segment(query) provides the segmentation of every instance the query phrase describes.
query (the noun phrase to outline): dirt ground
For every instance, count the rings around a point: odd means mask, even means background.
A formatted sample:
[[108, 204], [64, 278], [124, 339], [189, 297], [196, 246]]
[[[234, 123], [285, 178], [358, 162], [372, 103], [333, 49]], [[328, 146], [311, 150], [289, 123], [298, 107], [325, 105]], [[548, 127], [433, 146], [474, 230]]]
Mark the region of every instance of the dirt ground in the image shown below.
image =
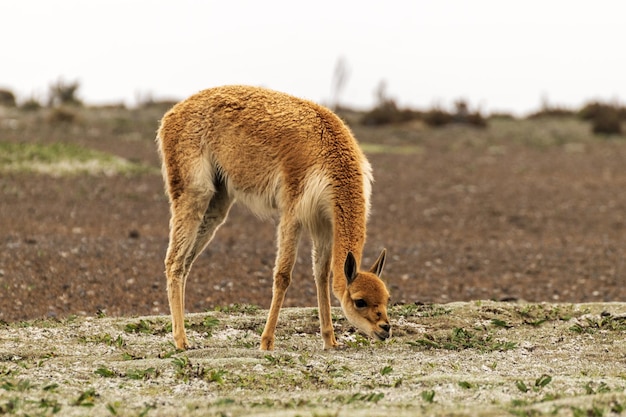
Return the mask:
[[[494, 122], [485, 132], [465, 127], [448, 127], [433, 133], [419, 126], [383, 128], [354, 127], [357, 138], [364, 144], [378, 143], [368, 154], [376, 179], [364, 261], [368, 266], [385, 246], [389, 255], [384, 275], [396, 303], [465, 301], [478, 299], [574, 302], [625, 301], [624, 275], [626, 192], [626, 143], [618, 139], [586, 138], [577, 122], [555, 122], [539, 126], [523, 121]], [[47, 135], [16, 131], [14, 125], [0, 129], [0, 140], [49, 142], [67, 140], [154, 166], [154, 171], [137, 175], [97, 176], [85, 174], [59, 177], [20, 172], [3, 172], [0, 181], [0, 320], [9, 321], [77, 314], [93, 315], [100, 310], [111, 316], [168, 314], [163, 262], [168, 239], [168, 208], [158, 167], [158, 158], [152, 136], [127, 134], [105, 139], [87, 128]], [[235, 205], [227, 222], [193, 267], [187, 288], [187, 311], [200, 312], [223, 304], [249, 303], [268, 308], [271, 294], [275, 222], [262, 222], [241, 207]], [[316, 302], [309, 255], [310, 245], [306, 238], [302, 241], [292, 284], [287, 295], [286, 306], [314, 306]]]

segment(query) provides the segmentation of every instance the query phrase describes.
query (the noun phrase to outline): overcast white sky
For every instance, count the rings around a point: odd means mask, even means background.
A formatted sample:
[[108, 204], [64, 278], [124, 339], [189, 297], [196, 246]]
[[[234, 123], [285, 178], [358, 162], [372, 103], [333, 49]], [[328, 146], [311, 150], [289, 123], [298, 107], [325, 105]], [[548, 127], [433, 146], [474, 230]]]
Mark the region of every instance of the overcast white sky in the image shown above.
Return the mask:
[[21, 100], [33, 95], [44, 100], [50, 83], [60, 78], [80, 81], [80, 97], [88, 103], [121, 102], [132, 105], [138, 95], [152, 94], [158, 98], [183, 98], [203, 88], [225, 84], [248, 84], [265, 86], [321, 102], [330, 101], [332, 76], [338, 57], [344, 57], [350, 70], [341, 103], [365, 108], [375, 103], [375, 90], [381, 79], [386, 81], [388, 94], [401, 104], [421, 108], [436, 104], [449, 107], [460, 96], [484, 111], [510, 111], [522, 114], [539, 108], [542, 98], [556, 105], [578, 106], [591, 99], [626, 101], [626, 2], [619, 0], [580, 1], [576, 0], [445, 0], [375, 1], [201, 0], [7, 0], [0, 2], [2, 58], [0, 68], [0, 87], [12, 89]]

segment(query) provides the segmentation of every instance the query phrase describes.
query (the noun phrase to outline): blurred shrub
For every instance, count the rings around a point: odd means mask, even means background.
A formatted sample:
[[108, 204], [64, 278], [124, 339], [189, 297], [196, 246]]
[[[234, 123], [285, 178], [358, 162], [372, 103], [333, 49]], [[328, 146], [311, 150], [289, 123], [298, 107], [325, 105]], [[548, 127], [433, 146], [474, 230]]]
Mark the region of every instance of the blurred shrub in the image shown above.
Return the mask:
[[515, 120], [516, 118], [512, 113], [504, 112], [494, 112], [489, 114], [489, 119], [502, 120]]
[[562, 107], [543, 107], [542, 109], [527, 116], [528, 119], [548, 118], [563, 117], [576, 117], [576, 111]]
[[450, 113], [440, 108], [433, 108], [424, 115], [424, 120], [427, 125], [434, 127], [438, 127], [453, 123], [470, 125], [476, 127], [487, 127], [487, 120], [481, 115], [479, 111], [471, 111], [467, 101], [460, 99], [455, 102], [455, 109], [454, 113]]
[[380, 125], [401, 123], [419, 119], [422, 117], [421, 112], [409, 109], [400, 109], [397, 105], [394, 99], [389, 96], [387, 92], [387, 83], [383, 80], [381, 80], [376, 88], [375, 93], [377, 104], [373, 109], [363, 115], [361, 119], [361, 124], [368, 125]]
[[460, 99], [455, 102], [455, 112], [453, 115], [453, 122], [457, 123], [468, 124], [477, 127], [486, 127], [487, 125], [486, 119], [481, 115], [479, 111], [472, 112], [466, 100]]
[[82, 105], [82, 101], [77, 98], [77, 92], [80, 87], [79, 81], [65, 82], [62, 78], [53, 83], [49, 87], [49, 106], [53, 107], [65, 105], [76, 106]]
[[622, 134], [621, 124], [623, 120], [626, 120], [626, 109], [620, 107], [616, 105], [611, 105], [595, 101], [587, 104], [578, 112], [579, 117], [585, 120], [591, 121], [592, 125], [592, 132], [596, 134]]
[[451, 113], [438, 107], [435, 107], [425, 112], [409, 109], [399, 109], [394, 100], [387, 99], [379, 103], [375, 108], [364, 114], [360, 122], [365, 125], [379, 125], [401, 123], [416, 120], [423, 120], [428, 126], [435, 127], [440, 127], [452, 123], [466, 124], [478, 127], [483, 127], [487, 126], [487, 120], [477, 111], [470, 111], [467, 101], [459, 100], [455, 103], [455, 112]]
[[487, 127], [487, 120], [478, 112], [473, 112], [475, 113], [470, 113], [463, 122], [463, 123], [471, 125], [471, 126], [484, 128]]
[[15, 96], [12, 91], [4, 89], [0, 89], [0, 106], [9, 107], [15, 107], [16, 103]]
[[47, 117], [47, 121], [51, 124], [57, 125], [60, 124], [69, 124], [74, 123], [77, 119], [77, 115], [75, 111], [66, 107], [54, 107], [50, 112]]
[[439, 108], [433, 108], [425, 113], [424, 118], [424, 122], [428, 125], [432, 127], [440, 127], [452, 122], [453, 118], [451, 114]]
[[25, 111], [36, 111], [40, 109], [41, 109], [42, 105], [41, 105], [40, 101], [33, 97], [31, 97], [25, 101], [21, 104], [20, 108]]
[[590, 102], [585, 105], [579, 110], [578, 115], [581, 119], [590, 121], [594, 119], [602, 110], [602, 109], [607, 106], [599, 102]]
[[363, 115], [361, 122], [364, 125], [380, 125], [400, 123], [406, 122], [414, 120], [418, 120], [422, 118], [422, 113], [411, 109], [399, 109], [394, 100], [389, 99], [381, 102], [374, 108]]
[[592, 129], [593, 133], [598, 134], [622, 134], [621, 122], [616, 112], [607, 112], [592, 120]]

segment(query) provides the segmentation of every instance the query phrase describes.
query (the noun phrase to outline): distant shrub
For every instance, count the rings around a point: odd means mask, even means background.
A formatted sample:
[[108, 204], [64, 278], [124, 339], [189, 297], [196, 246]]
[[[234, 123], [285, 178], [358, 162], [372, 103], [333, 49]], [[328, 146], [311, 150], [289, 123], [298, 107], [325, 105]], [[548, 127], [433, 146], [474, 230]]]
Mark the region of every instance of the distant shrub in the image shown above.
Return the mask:
[[503, 120], [515, 120], [516, 118], [513, 114], [506, 112], [495, 112], [490, 114], [488, 118], [490, 119]]
[[593, 133], [598, 134], [622, 134], [621, 121], [617, 109], [610, 107], [606, 107], [599, 112], [592, 120], [592, 129]]
[[475, 127], [480, 127], [482, 128], [487, 127], [487, 120], [478, 112], [473, 112], [475, 113], [470, 113], [463, 122], [464, 123], [471, 125]]
[[9, 107], [15, 107], [16, 103], [15, 96], [12, 91], [4, 89], [0, 89], [0, 106]]
[[455, 102], [455, 110], [453, 114], [440, 108], [436, 107], [426, 112], [423, 118], [426, 124], [432, 127], [440, 127], [452, 123], [470, 125], [476, 127], [487, 127], [487, 120], [481, 115], [479, 111], [471, 111], [468, 104], [465, 100], [461, 99]]
[[65, 105], [76, 106], [82, 105], [82, 101], [77, 96], [77, 92], [80, 87], [79, 81], [68, 82], [60, 79], [49, 86], [49, 106], [52, 107]]
[[40, 109], [41, 109], [42, 105], [41, 105], [40, 101], [33, 97], [32, 97], [24, 101], [19, 108], [25, 111], [36, 111]]
[[377, 105], [376, 107], [364, 114], [361, 120], [361, 124], [368, 125], [380, 125], [400, 123], [421, 119], [422, 117], [422, 113], [411, 109], [399, 109], [394, 100], [385, 100]]
[[579, 111], [578, 114], [579, 117], [584, 120], [592, 120], [597, 117], [607, 112], [614, 112], [622, 121], [626, 121], [626, 107], [622, 107], [614, 104], [610, 104], [594, 101], [584, 105]]
[[618, 106], [599, 102], [589, 102], [580, 110], [578, 114], [581, 119], [591, 121], [592, 125], [592, 132], [596, 134], [622, 134], [621, 122], [626, 119], [626, 113], [625, 109]]
[[573, 110], [562, 107], [549, 107], [547, 106], [542, 108], [542, 109], [527, 116], [528, 119], [552, 118], [575, 117], [577, 113]]
[[77, 116], [76, 112], [72, 110], [65, 107], [56, 107], [50, 111], [47, 117], [47, 121], [52, 124], [69, 124], [73, 123], [77, 120]]
[[98, 110], [127, 110], [127, 108], [124, 102], [121, 102], [117, 103], [110, 103], [106, 104], [94, 105], [88, 107], [89, 109]]
[[421, 112], [409, 109], [400, 109], [393, 98], [388, 95], [387, 90], [387, 85], [385, 81], [381, 80], [375, 91], [377, 102], [376, 106], [371, 110], [364, 114], [360, 122], [365, 125], [380, 125], [401, 123], [419, 119], [422, 117]]
[[455, 102], [455, 112], [452, 117], [453, 118], [453, 122], [458, 123], [467, 124], [478, 127], [486, 127], [487, 123], [485, 119], [482, 116], [479, 111], [472, 112], [469, 107], [468, 103], [464, 99], [460, 99]]
[[578, 115], [581, 119], [590, 121], [594, 119], [602, 110], [606, 105], [599, 102], [590, 102], [585, 105], [579, 110]]
[[424, 122], [428, 125], [432, 127], [439, 127], [451, 123], [453, 119], [452, 115], [448, 112], [439, 108], [433, 108], [425, 113], [424, 118]]

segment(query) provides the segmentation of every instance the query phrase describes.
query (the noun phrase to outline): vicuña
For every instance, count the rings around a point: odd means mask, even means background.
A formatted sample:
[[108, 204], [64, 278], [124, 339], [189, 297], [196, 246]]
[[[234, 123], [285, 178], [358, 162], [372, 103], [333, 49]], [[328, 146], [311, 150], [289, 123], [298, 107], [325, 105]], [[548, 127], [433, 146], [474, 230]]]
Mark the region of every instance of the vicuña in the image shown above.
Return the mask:
[[359, 270], [366, 234], [366, 223], [370, 202], [372, 169], [349, 129], [336, 115], [323, 106], [282, 93], [250, 86], [223, 86], [202, 91], [177, 104], [163, 117], [157, 138], [170, 205], [170, 238], [165, 263], [173, 335], [177, 349], [190, 347], [184, 328], [184, 302], [185, 284], [193, 262], [211, 240], [216, 230], [224, 221], [234, 201], [239, 200], [262, 219], [278, 213], [277, 254], [273, 277], [273, 293], [267, 321], [261, 339], [260, 350], [273, 350], [278, 316], [290, 282], [300, 236], [304, 229], [311, 235], [313, 246], [312, 256], [321, 330], [325, 349], [337, 347], [331, 316], [330, 275], [332, 271], [332, 289], [349, 321], [368, 336], [380, 340], [389, 338], [392, 330], [386, 313], [390, 294], [380, 277], [385, 261], [385, 249], [368, 272]]

